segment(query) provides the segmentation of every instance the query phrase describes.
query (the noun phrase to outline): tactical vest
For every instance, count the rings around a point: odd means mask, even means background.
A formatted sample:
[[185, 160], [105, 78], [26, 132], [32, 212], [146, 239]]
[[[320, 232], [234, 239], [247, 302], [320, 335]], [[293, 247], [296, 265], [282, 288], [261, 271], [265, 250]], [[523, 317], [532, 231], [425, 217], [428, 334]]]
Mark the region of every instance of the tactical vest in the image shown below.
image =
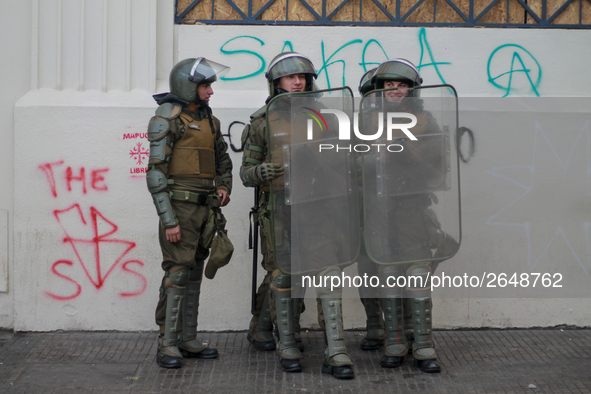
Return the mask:
[[194, 119], [183, 111], [179, 117], [184, 125], [184, 136], [174, 144], [168, 170], [169, 177], [191, 177], [205, 179], [215, 179], [215, 136], [212, 132], [208, 117], [199, 121]]

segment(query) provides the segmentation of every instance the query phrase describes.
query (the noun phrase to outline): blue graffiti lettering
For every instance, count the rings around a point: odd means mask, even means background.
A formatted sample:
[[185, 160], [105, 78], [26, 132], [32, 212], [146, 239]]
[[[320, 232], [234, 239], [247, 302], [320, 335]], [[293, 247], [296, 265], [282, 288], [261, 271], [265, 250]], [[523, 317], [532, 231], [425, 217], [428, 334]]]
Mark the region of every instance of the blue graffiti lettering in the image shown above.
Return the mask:
[[366, 59], [366, 52], [370, 44], [374, 43], [379, 46], [385, 57], [385, 60], [389, 60], [389, 58], [381, 44], [376, 40], [374, 39], [370, 39], [366, 44], [363, 49], [362, 54], [362, 62], [358, 64], [363, 67], [365, 73], [369, 70], [368, 69], [367, 65], [378, 66], [382, 63], [380, 62], [367, 62]]
[[[441, 73], [439, 69], [438, 65], [451, 65], [451, 62], [436, 62], [427, 39], [426, 32], [425, 28], [421, 28], [419, 32], [419, 40], [421, 52], [420, 55], [420, 59], [418, 67], [419, 72], [423, 67], [434, 67], [437, 74], [443, 84], [447, 84]], [[425, 51], [426, 48], [430, 61], [430, 63], [423, 63], [423, 59]]]
[[282, 47], [281, 53], [286, 52], [285, 48], [289, 48], [289, 50], [287, 51], [293, 52], [294, 50], [292, 43], [289, 41], [285, 41], [284, 44], [283, 49]]
[[259, 42], [262, 47], [266, 44], [263, 41], [256, 37], [248, 36], [238, 36], [229, 40], [223, 44], [220, 48], [220, 52], [226, 55], [243, 54], [248, 54], [254, 56], [259, 59], [261, 64], [259, 69], [249, 74], [241, 76], [235, 77], [221, 77], [221, 80], [227, 81], [240, 80], [255, 76], [264, 72], [266, 65], [264, 58], [259, 54], [255, 52], [248, 50], [243, 49], [239, 50], [225, 50], [224, 47], [231, 42], [238, 39], [242, 38], [246, 38], [254, 40]]
[[323, 63], [321, 68], [316, 72], [319, 74], [324, 71], [327, 81], [327, 85], [329, 90], [331, 88], [330, 79], [328, 72], [328, 67], [336, 63], [341, 63], [343, 71], [342, 72], [342, 86], [345, 86], [345, 69], [346, 64], [344, 60], [337, 60], [330, 62], [333, 57], [340, 51], [345, 48], [353, 44], [362, 43], [362, 40], [356, 39], [348, 42], [343, 45], [330, 55], [327, 60], [325, 56], [324, 41], [321, 42], [321, 47], [322, 57]]

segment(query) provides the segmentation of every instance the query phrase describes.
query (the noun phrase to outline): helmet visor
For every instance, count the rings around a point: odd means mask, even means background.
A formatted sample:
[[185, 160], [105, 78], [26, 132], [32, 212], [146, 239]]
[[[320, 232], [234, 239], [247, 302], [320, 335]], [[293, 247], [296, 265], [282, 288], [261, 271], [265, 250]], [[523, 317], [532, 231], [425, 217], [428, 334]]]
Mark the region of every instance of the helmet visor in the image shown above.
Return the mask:
[[383, 80], [408, 80], [412, 82], [413, 86], [420, 86], [422, 81], [416, 68], [412, 63], [404, 60], [397, 60], [386, 62], [379, 66], [375, 73], [376, 79]]
[[301, 74], [312, 74], [315, 79], [317, 74], [310, 60], [298, 54], [287, 54], [284, 56], [280, 57], [269, 66], [268, 78], [271, 82], [286, 75]]
[[192, 68], [188, 78], [191, 81], [198, 84], [205, 83], [212, 83], [216, 81], [218, 77], [224, 76], [230, 69], [229, 67], [223, 65], [199, 56], [196, 60]]

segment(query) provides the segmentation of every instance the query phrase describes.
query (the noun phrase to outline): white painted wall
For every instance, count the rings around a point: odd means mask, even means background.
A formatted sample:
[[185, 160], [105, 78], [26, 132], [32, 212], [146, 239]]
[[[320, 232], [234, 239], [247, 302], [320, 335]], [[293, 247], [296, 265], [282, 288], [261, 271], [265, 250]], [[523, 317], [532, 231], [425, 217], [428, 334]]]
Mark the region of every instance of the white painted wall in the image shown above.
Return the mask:
[[[147, 8], [140, 8], [137, 1], [88, 0], [82, 3], [43, 0], [34, 0], [28, 14], [13, 1], [7, 9], [34, 25], [25, 30], [26, 23], [12, 26], [23, 35], [14, 35], [20, 47], [32, 48], [28, 38], [33, 31], [33, 49], [19, 56], [12, 81], [20, 94], [2, 105], [3, 138], [13, 138], [8, 116], [15, 101], [14, 150], [3, 151], [1, 180], [13, 186], [10, 192], [0, 191], [0, 209], [8, 210], [10, 242], [8, 272], [14, 283], [7, 294], [0, 294], [0, 326], [23, 330], [154, 330], [153, 314], [161, 273], [156, 234], [157, 218], [142, 175], [134, 172], [145, 165], [147, 142], [141, 137], [156, 106], [150, 95], [161, 90], [173, 61], [202, 55], [233, 67], [226, 80], [216, 83], [212, 106], [225, 131], [232, 120], [245, 121], [267, 96], [263, 69], [289, 43], [293, 49], [309, 56], [320, 71], [319, 87], [349, 85], [355, 89], [364, 70], [363, 65], [401, 56], [421, 65], [425, 83], [451, 82], [462, 96], [588, 96], [591, 88], [587, 70], [591, 55], [587, 49], [591, 36], [589, 31], [557, 30], [266, 27], [202, 26], [172, 26], [171, 1], [151, 0]], [[589, 280], [588, 236], [581, 237], [587, 222], [585, 204], [565, 213], [570, 231], [555, 239], [549, 238], [562, 225], [545, 221], [535, 222], [544, 231], [528, 238], [524, 226], [498, 226], [492, 218], [519, 196], [510, 182], [493, 172], [501, 166], [530, 164], [518, 161], [523, 155], [531, 159], [535, 132], [524, 133], [506, 150], [508, 136], [489, 130], [475, 130], [477, 149], [469, 163], [461, 166], [464, 204], [464, 239], [459, 255], [442, 266], [459, 273], [486, 270], [493, 273], [497, 259], [511, 260], [515, 267], [528, 271], [531, 258], [545, 262], [544, 270], [564, 264], [570, 274], [580, 271], [581, 298]], [[234, 154], [235, 186], [231, 204], [224, 210], [236, 250], [232, 262], [211, 281], [204, 280], [199, 328], [212, 330], [245, 329], [249, 323], [251, 254], [247, 248], [248, 212], [252, 203], [252, 191], [241, 186], [238, 176], [240, 154]], [[591, 312], [586, 299], [474, 298], [436, 298], [435, 319], [437, 327], [498, 327], [549, 326], [558, 324], [591, 325]], [[346, 327], [359, 327], [365, 325], [360, 301], [348, 298], [345, 302]], [[310, 299], [302, 322], [309, 327], [315, 323], [314, 302]], [[553, 206], [558, 203], [540, 193], [534, 207]], [[583, 159], [568, 171], [581, 171], [581, 182], [589, 182]], [[33, 81], [33, 90], [23, 89], [20, 80]], [[523, 214], [543, 215], [545, 211], [531, 208]], [[233, 143], [238, 144], [240, 127], [235, 127]], [[559, 151], [556, 156], [564, 160], [569, 151]], [[74, 23], [73, 15], [85, 16]], [[545, 155], [536, 162], [550, 160]]]
[[[426, 84], [448, 83], [454, 85], [461, 96], [486, 96], [499, 97], [505, 95], [510, 86], [510, 95], [575, 96], [586, 96], [591, 89], [591, 80], [585, 76], [591, 54], [584, 49], [591, 35], [589, 31], [578, 30], [488, 29], [465, 29], [443, 28], [434, 29], [381, 27], [265, 27], [191, 26], [183, 25], [178, 28], [178, 58], [185, 58], [197, 53], [214, 58], [231, 66], [236, 64], [218, 89], [230, 89], [243, 100], [265, 99], [264, 71], [273, 57], [282, 51], [292, 49], [309, 57], [319, 71], [318, 84], [321, 88], [338, 87], [344, 84], [356, 89], [362, 74], [385, 60], [400, 57], [410, 60], [417, 65]], [[200, 46], [202, 36], [208, 36], [208, 46]], [[529, 71], [524, 74], [521, 61]], [[493, 78], [498, 87], [488, 81]], [[515, 72], [498, 77], [512, 70]]]
[[[355, 90], [363, 72], [388, 59], [402, 57], [410, 60], [420, 67], [425, 84], [449, 83], [455, 86], [461, 98], [460, 125], [471, 127], [475, 133], [476, 153], [467, 164], [461, 164], [464, 242], [457, 256], [441, 265], [438, 271], [454, 276], [510, 273], [561, 273], [563, 287], [535, 293], [533, 289], [497, 291], [493, 289], [467, 289], [435, 292], [435, 322], [440, 327], [499, 327], [548, 326], [560, 324], [589, 325], [591, 311], [587, 305], [590, 270], [587, 199], [590, 193], [586, 161], [591, 158], [581, 143], [590, 137], [588, 124], [574, 122], [567, 127], [550, 129], [542, 133], [531, 122], [513, 135], [508, 122], [498, 126], [497, 111], [517, 110], [517, 104], [501, 97], [587, 97], [591, 91], [591, 79], [585, 74], [591, 55], [585, 48], [591, 40], [590, 31], [556, 30], [354, 28], [179, 26], [178, 31], [178, 59], [202, 54], [228, 65], [239, 64], [218, 83], [215, 108], [244, 107], [258, 108], [267, 96], [264, 72], [273, 57], [282, 50], [292, 49], [310, 57], [319, 72], [318, 85], [322, 88], [350, 85]], [[363, 311], [354, 291], [345, 291], [345, 324], [349, 327], [364, 326]], [[237, 202], [237, 194], [242, 190], [236, 185], [233, 204], [243, 204], [242, 213], [251, 205], [250, 189]], [[311, 311], [305, 313], [304, 324], [315, 324], [314, 303], [309, 301]], [[559, 179], [564, 196], [547, 193]], [[200, 36], [212, 37], [207, 48], [199, 48]], [[577, 106], [577, 111], [589, 113], [589, 100]], [[566, 108], [555, 109], [550, 105], [537, 111], [566, 112]], [[495, 108], [479, 97], [496, 97]], [[246, 119], [234, 114], [222, 123]], [[347, 272], [354, 276], [355, 271], [352, 266]], [[523, 171], [532, 171], [525, 180]], [[243, 264], [249, 264], [249, 256], [245, 256]]]
[[[3, 141], [0, 145], [0, 197], [0, 261], [0, 327], [13, 327], [13, 321], [13, 261], [13, 223], [14, 217], [13, 204], [14, 182], [14, 152], [13, 113], [14, 103], [30, 89], [31, 47], [31, 3], [17, 0], [7, 0], [2, 2], [2, 11], [0, 15], [0, 30], [2, 37], [11, 37], [11, 39], [3, 39], [0, 43], [0, 51], [3, 55], [0, 64], [0, 81], [2, 88], [2, 93], [0, 97], [0, 136]], [[6, 231], [1, 230], [5, 225]]]

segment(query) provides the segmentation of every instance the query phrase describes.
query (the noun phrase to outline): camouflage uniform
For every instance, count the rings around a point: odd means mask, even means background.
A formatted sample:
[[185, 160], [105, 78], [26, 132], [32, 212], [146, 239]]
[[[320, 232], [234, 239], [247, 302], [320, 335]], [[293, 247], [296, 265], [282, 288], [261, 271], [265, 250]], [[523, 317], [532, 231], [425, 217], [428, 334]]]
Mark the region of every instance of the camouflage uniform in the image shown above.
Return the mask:
[[[214, 152], [210, 153], [210, 160], [198, 159], [196, 163], [192, 162], [193, 158], [188, 158], [187, 163], [192, 166], [200, 168], [200, 176], [186, 174], [192, 170], [179, 170], [183, 173], [175, 176], [178, 170], [172, 165], [177, 163], [176, 159], [184, 152], [191, 151], [191, 147], [181, 147], [180, 142], [189, 140], [184, 131], [197, 124], [201, 135], [212, 134], [205, 108], [201, 108], [194, 113], [183, 107], [180, 116], [171, 122], [171, 126], [167, 139], [173, 150], [175, 159], [154, 165], [154, 169], [168, 175], [167, 179], [175, 182], [169, 185], [169, 191], [172, 195], [171, 201], [177, 220], [181, 227], [182, 240], [180, 244], [167, 241], [164, 226], [159, 225], [159, 237], [163, 255], [162, 269], [167, 273], [174, 266], [184, 266], [194, 271], [200, 284], [203, 270], [203, 264], [209, 253], [207, 248], [203, 247], [199, 242], [201, 230], [209, 215], [210, 207], [205, 198], [202, 204], [191, 202], [186, 202], [184, 191], [203, 196], [213, 196], [216, 190], [224, 190], [230, 194], [232, 186], [232, 163], [227, 151], [227, 146], [220, 132], [220, 123], [218, 119], [212, 116], [215, 132]], [[166, 303], [166, 295], [161, 292], [156, 312], [156, 322], [160, 327], [164, 326]], [[195, 141], [189, 143], [189, 145], [199, 144], [199, 136]], [[216, 165], [214, 157], [219, 157]]]
[[[229, 68], [204, 58], [184, 59], [172, 68], [170, 79], [171, 93], [165, 93], [154, 96], [159, 106], [148, 127], [148, 138], [150, 142], [150, 157], [146, 180], [160, 219], [159, 240], [163, 256], [162, 267], [164, 273], [155, 317], [160, 329], [160, 335], [156, 361], [162, 368], [179, 368], [183, 357], [215, 358], [218, 354], [217, 350], [209, 348], [196, 338], [199, 298], [205, 258], [209, 255], [210, 243], [203, 238], [205, 226], [214, 210], [218, 210], [220, 203], [217, 193], [223, 191], [230, 194], [232, 184], [232, 164], [227, 151], [227, 147], [220, 132], [220, 121], [213, 116], [206, 100], [201, 98], [199, 87], [204, 84], [202, 92], [212, 92], [210, 85], [217, 79], [216, 75]], [[179, 234], [168, 240], [167, 229], [173, 229], [173, 233], [180, 229], [180, 239], [172, 243]]]
[[[381, 299], [377, 296], [377, 289], [362, 286], [358, 288], [360, 300], [364, 308], [366, 315], [366, 334], [360, 345], [362, 350], [375, 350], [382, 346], [385, 338], [385, 331]], [[377, 267], [367, 255], [364, 245], [362, 244], [357, 263], [358, 272], [361, 277], [365, 274], [369, 276], [377, 276], [378, 272]], [[362, 97], [371, 91], [375, 89], [372, 78], [377, 69], [377, 67], [366, 72], [360, 80], [359, 91]], [[363, 195], [361, 171], [361, 162], [363, 153], [359, 153], [357, 161], [358, 173], [358, 184], [360, 191], [360, 195]], [[364, 111], [371, 108], [372, 103], [371, 98], [363, 101]], [[363, 221], [363, 202], [360, 198], [360, 216]], [[363, 222], [360, 226], [364, 227]]]
[[[429, 207], [438, 200], [435, 194], [423, 192], [429, 188], [420, 185], [444, 181], [441, 174], [445, 164], [440, 138], [427, 138], [418, 144], [402, 139], [400, 143], [404, 149], [404, 154], [390, 153], [385, 161], [378, 157], [385, 154], [375, 153], [364, 158], [364, 205], [372, 209], [365, 209], [365, 244], [373, 259], [383, 264], [373, 266], [367, 257], [360, 260], [359, 269], [371, 275], [378, 275], [383, 285], [389, 276], [419, 277], [423, 283], [410, 281], [405, 288], [386, 286], [380, 289], [381, 300], [369, 297], [363, 299], [368, 319], [368, 336], [371, 341], [365, 341], [366, 348], [377, 348], [382, 344], [380, 335], [383, 321], [385, 353], [380, 362], [381, 367], [390, 368], [400, 366], [411, 345], [415, 364], [424, 372], [441, 372], [432, 340], [432, 307], [430, 287], [430, 277], [438, 264], [428, 260], [435, 257], [446, 256], [445, 251], [458, 246], [452, 238], [445, 238], [435, 212]], [[438, 124], [432, 114], [424, 110], [422, 101], [417, 99], [418, 91], [411, 91], [398, 100], [389, 95], [378, 103], [380, 113], [401, 112], [415, 114], [417, 121], [411, 132], [416, 136], [441, 134]], [[399, 81], [408, 85], [411, 89], [420, 85], [422, 81], [415, 66], [403, 59], [396, 59], [383, 63], [375, 72], [372, 81], [374, 89], [384, 89], [384, 81]], [[418, 190], [404, 193], [397, 192], [395, 196], [379, 196], [377, 189], [377, 168], [379, 162], [381, 177], [379, 181], [393, 190]], [[370, 130], [375, 130], [379, 114], [377, 109], [368, 111], [368, 116], [372, 116]], [[387, 262], [401, 262], [388, 265]], [[378, 92], [379, 96], [388, 93]], [[408, 123], [404, 120], [397, 123]], [[372, 329], [374, 335], [369, 335]]]
[[[260, 225], [261, 251], [263, 258], [261, 264], [267, 273], [257, 291], [254, 311], [252, 311], [253, 317], [249, 330], [248, 338], [259, 350], [275, 350], [275, 344], [272, 332], [273, 325], [277, 326], [277, 320], [275, 304], [269, 292], [272, 282], [272, 273], [278, 269], [270, 241], [267, 236], [267, 231], [270, 231], [270, 223], [269, 214], [267, 210], [269, 199], [270, 182], [261, 183], [256, 174], [256, 166], [266, 161], [267, 143], [265, 106], [251, 115], [251, 123], [245, 129], [242, 137], [244, 150], [242, 165], [240, 169], [240, 176], [245, 187], [258, 187], [258, 193], [259, 209], [255, 218]], [[293, 312], [295, 329], [295, 335], [298, 346], [302, 351], [300, 329], [300, 316], [304, 309], [303, 299], [294, 299], [294, 308]]]
[[[244, 151], [240, 175], [245, 187], [259, 187], [259, 202], [258, 221], [261, 226], [262, 250], [264, 256], [263, 265], [267, 272], [265, 279], [259, 290], [257, 297], [257, 308], [261, 308], [262, 312], [253, 311], [254, 316], [249, 333], [249, 340], [256, 346], [262, 342], [268, 342], [261, 325], [269, 327], [269, 321], [262, 321], [265, 314], [265, 301], [269, 302], [274, 322], [278, 329], [279, 338], [278, 351], [282, 368], [287, 372], [301, 372], [299, 360], [302, 356], [296, 344], [296, 332], [299, 328], [300, 301], [291, 297], [292, 276], [288, 272], [292, 271], [290, 267], [278, 267], [278, 262], [290, 262], [291, 214], [290, 206], [285, 204], [284, 184], [282, 163], [271, 163], [272, 158], [282, 157], [280, 152], [268, 152], [273, 149], [278, 149], [276, 145], [271, 145], [267, 136], [267, 122], [272, 130], [278, 130], [291, 142], [291, 115], [290, 108], [281, 108], [283, 101], [275, 100], [279, 107], [268, 111], [269, 120], [267, 117], [267, 107], [263, 108], [251, 116], [251, 124], [245, 128], [242, 139]], [[340, 335], [327, 335], [328, 341], [325, 349], [326, 359], [322, 370], [339, 378], [353, 378], [352, 364], [346, 353], [342, 336], [342, 317], [340, 313], [340, 298], [336, 301], [332, 302], [332, 291], [325, 294], [319, 291], [319, 297], [324, 297], [322, 305], [319, 309], [319, 324], [324, 328], [323, 310], [327, 301], [331, 300], [331, 318], [339, 322], [341, 329]], [[279, 54], [271, 63], [266, 75], [269, 82], [270, 99], [286, 91], [279, 89], [281, 78], [285, 77], [306, 75], [305, 91], [313, 91], [313, 79], [317, 76], [312, 64], [307, 58], [292, 52]], [[310, 233], [308, 238], [302, 240], [300, 247], [307, 261], [320, 267], [337, 267], [338, 259], [329, 239], [322, 243], [317, 241], [331, 236], [329, 231], [315, 231], [316, 237]], [[272, 177], [266, 178], [265, 171], [277, 171], [281, 168], [280, 173], [276, 172]], [[332, 275], [331, 268], [317, 274]], [[322, 229], [328, 223], [320, 223], [317, 229]], [[305, 185], [294, 187], [300, 191]], [[268, 211], [272, 205], [273, 215]], [[273, 184], [273, 193], [268, 192]], [[271, 289], [271, 298], [267, 295]], [[270, 241], [274, 238], [274, 246]]]
[[[368, 180], [376, 179], [369, 168], [364, 191], [365, 204], [375, 207], [367, 212], [366, 223], [366, 242], [370, 251], [384, 251], [384, 256], [372, 255], [378, 261], [386, 261], [394, 256], [394, 261], [403, 261], [428, 260], [433, 257], [432, 250], [438, 248], [438, 233], [440, 226], [434, 211], [430, 207], [436, 195], [422, 194], [413, 194], [394, 197], [377, 197], [376, 184]], [[399, 365], [409, 350], [409, 340], [413, 342], [412, 347], [415, 360], [437, 360], [431, 337], [431, 306], [430, 289], [426, 283], [422, 287], [392, 288], [382, 288], [383, 311], [385, 315], [385, 354], [381, 362], [382, 367], [393, 367]], [[395, 158], [388, 163], [394, 167], [385, 169], [388, 174], [401, 174], [404, 167], [407, 177], [404, 182], [412, 178], [412, 170], [423, 171], [425, 167], [441, 168], [443, 159], [438, 149], [432, 149], [424, 143], [416, 153], [416, 162], [397, 162]], [[382, 265], [376, 267], [381, 283], [385, 283], [388, 276], [398, 277], [411, 275], [426, 278], [433, 273], [434, 267], [430, 261], [421, 263]], [[397, 107], [398, 112], [409, 112], [417, 115], [418, 123], [412, 130], [415, 136], [430, 132], [436, 132], [438, 127], [432, 115], [417, 108], [406, 108]], [[412, 141], [404, 145], [407, 150], [413, 149]], [[383, 181], [393, 183], [395, 180], [384, 179]]]

